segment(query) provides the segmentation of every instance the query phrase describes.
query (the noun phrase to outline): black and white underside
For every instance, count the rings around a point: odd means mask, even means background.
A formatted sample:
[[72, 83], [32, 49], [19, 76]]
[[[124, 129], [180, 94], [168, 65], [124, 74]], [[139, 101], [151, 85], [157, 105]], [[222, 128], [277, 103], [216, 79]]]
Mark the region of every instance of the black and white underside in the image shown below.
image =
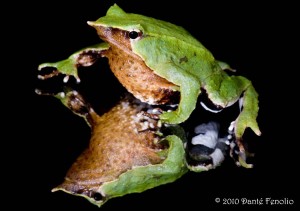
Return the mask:
[[213, 121], [209, 121], [211, 122], [200, 124], [194, 128], [194, 132], [195, 136], [194, 135], [186, 146], [187, 154], [187, 159], [188, 167], [190, 170], [198, 172], [215, 168], [221, 164], [225, 159], [225, 158], [229, 153], [235, 160], [235, 156], [232, 154], [238, 154], [236, 147], [233, 130], [233, 121], [230, 125], [228, 129], [228, 134], [223, 137], [220, 137], [219, 132], [220, 127], [218, 123]]

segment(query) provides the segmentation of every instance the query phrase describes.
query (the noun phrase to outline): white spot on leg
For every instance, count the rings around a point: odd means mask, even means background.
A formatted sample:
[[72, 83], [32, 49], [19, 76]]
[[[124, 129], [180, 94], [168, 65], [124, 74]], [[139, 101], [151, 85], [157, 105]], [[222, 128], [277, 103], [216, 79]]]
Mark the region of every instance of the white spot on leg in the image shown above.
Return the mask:
[[72, 94], [76, 96], [80, 94], [76, 91], [74, 90], [73, 89]]
[[41, 93], [43, 92], [39, 89], [35, 89], [35, 93], [39, 95], [43, 94]]
[[229, 128], [228, 129], [229, 133], [232, 133], [234, 129], [234, 127], [235, 121], [233, 121], [232, 123], [231, 121]]
[[63, 78], [63, 82], [66, 83], [67, 83], [69, 79], [69, 75], [67, 75]]
[[59, 95], [62, 99], [63, 98], [66, 96], [64, 92], [60, 92]]
[[240, 111], [241, 111], [243, 107], [243, 103], [244, 99], [243, 97], [239, 99], [239, 107]]
[[159, 109], [155, 108], [150, 111], [149, 110], [147, 111], [148, 113], [157, 114], [161, 114], [162, 113]]
[[163, 122], [159, 121], [158, 120], [157, 127], [161, 128], [162, 127], [162, 123]]
[[41, 80], [44, 80], [46, 78], [44, 76], [40, 75], [38, 75], [37, 78]]
[[155, 128], [154, 124], [151, 122], [150, 121], [149, 127], [153, 129]]

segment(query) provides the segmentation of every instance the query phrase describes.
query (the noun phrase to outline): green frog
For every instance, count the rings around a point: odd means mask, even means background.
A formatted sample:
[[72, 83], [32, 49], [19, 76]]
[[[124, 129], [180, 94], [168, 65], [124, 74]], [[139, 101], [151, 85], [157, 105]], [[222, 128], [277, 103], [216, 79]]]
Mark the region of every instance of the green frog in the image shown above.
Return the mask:
[[[89, 25], [95, 28], [99, 36], [104, 42], [84, 48], [76, 52], [66, 59], [58, 62], [40, 64], [39, 70], [48, 67], [54, 68], [52, 73], [44, 75], [39, 75], [39, 79], [46, 79], [59, 74], [65, 74], [64, 82], [68, 82], [69, 76], [74, 76], [79, 83], [78, 67], [91, 66], [99, 59], [103, 57], [108, 58], [110, 68], [118, 80], [135, 98], [148, 105], [157, 106], [166, 105], [173, 109], [147, 114], [160, 125], [167, 125], [176, 126], [186, 121], [196, 107], [198, 97], [201, 93], [205, 93], [212, 104], [220, 110], [230, 106], [239, 101], [240, 109], [239, 115], [231, 125], [231, 129], [239, 149], [239, 163], [246, 168], [251, 166], [245, 162], [245, 151], [242, 138], [246, 128], [251, 128], [256, 135], [262, 135], [256, 120], [259, 108], [258, 103], [258, 95], [250, 80], [242, 76], [230, 75], [225, 71], [235, 71], [226, 63], [215, 59], [211, 52], [187, 31], [183, 28], [168, 22], [137, 14], [127, 13], [115, 4], [109, 8], [106, 15], [95, 21], [88, 21]], [[98, 202], [92, 194], [82, 194], [92, 202], [100, 206], [109, 198], [123, 195], [132, 192], [139, 192], [157, 185], [172, 181], [181, 176], [188, 169], [199, 172], [203, 167], [190, 167], [188, 163], [183, 164], [181, 159], [185, 156], [182, 138], [175, 135], [168, 139], [170, 147], [166, 158], [153, 163], [145, 163], [140, 168], [142, 172], [135, 174], [133, 170], [123, 174], [119, 174], [109, 180], [109, 184], [97, 183], [97, 189], [93, 188], [93, 193], [99, 193], [102, 197]], [[149, 179], [149, 175], [159, 175], [161, 171], [170, 173], [157, 180]], [[129, 185], [136, 180], [147, 181], [142, 188]], [[76, 194], [89, 193], [86, 189], [79, 189], [83, 192], [69, 191]], [[215, 111], [200, 103], [204, 108], [210, 111]], [[177, 162], [166, 162], [171, 159]], [[66, 190], [66, 187], [60, 189]]]

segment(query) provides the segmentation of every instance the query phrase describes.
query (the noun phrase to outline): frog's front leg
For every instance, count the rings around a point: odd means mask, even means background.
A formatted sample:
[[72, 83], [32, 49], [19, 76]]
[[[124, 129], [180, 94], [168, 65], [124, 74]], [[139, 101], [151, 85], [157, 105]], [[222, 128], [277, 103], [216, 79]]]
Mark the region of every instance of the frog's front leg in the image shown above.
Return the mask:
[[166, 112], [160, 115], [160, 118], [163, 122], [171, 124], [179, 124], [187, 120], [190, 115], [195, 108], [196, 107], [197, 99], [201, 91], [200, 87], [201, 87], [200, 81], [195, 77], [176, 65], [169, 65], [161, 69], [165, 69], [167, 71], [161, 71], [160, 75], [167, 79], [171, 82], [179, 86], [180, 92], [180, 100], [177, 109], [174, 111]]
[[87, 123], [91, 128], [95, 123], [97, 121], [98, 115], [93, 109], [90, 105], [90, 104], [86, 102], [80, 94], [76, 91], [69, 88], [65, 88], [64, 91], [60, 92], [56, 94], [52, 94], [41, 91], [37, 89], [36, 92], [40, 95], [51, 95], [60, 100], [62, 104], [66, 106], [68, 108], [75, 114], [84, 118]]
[[69, 76], [71, 76], [75, 77], [76, 81], [80, 83], [80, 79], [78, 75], [78, 67], [83, 66], [90, 66], [94, 64], [100, 57], [102, 57], [104, 51], [108, 49], [109, 49], [109, 45], [106, 43], [102, 43], [100, 44], [95, 45], [85, 48], [84, 48], [76, 52], [70, 56], [66, 59], [58, 62], [48, 63], [44, 63], [40, 65], [39, 64], [38, 70], [42, 70], [45, 68], [54, 68], [54, 69], [51, 73], [43, 75], [38, 75], [38, 78], [42, 80], [47, 79], [60, 74], [64, 74], [65, 75], [64, 82], [68, 82]]

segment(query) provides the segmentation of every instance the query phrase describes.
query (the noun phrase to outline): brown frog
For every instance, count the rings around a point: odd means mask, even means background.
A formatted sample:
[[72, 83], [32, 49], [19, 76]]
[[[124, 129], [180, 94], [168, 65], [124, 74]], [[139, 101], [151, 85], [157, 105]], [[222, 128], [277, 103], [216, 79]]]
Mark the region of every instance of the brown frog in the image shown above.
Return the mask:
[[[112, 198], [121, 196], [130, 193], [141, 192], [154, 187], [171, 182], [177, 179], [187, 172], [187, 168], [185, 162], [185, 152], [183, 145], [184, 133], [182, 129], [178, 127], [174, 128], [170, 127], [164, 129], [164, 125], [159, 123], [158, 120], [149, 117], [144, 113], [153, 114], [159, 112], [147, 104], [143, 103], [129, 95], [125, 96], [113, 107], [107, 112], [100, 116], [93, 109], [83, 98], [78, 92], [69, 90], [65, 92], [61, 92], [55, 95], [66, 106], [76, 114], [84, 118], [91, 128], [91, 139], [88, 147], [76, 160], [66, 174], [64, 182], [51, 191], [61, 190], [74, 195], [82, 196], [99, 207]], [[170, 130], [178, 134], [179, 136], [170, 134]], [[169, 131], [167, 135], [163, 135], [164, 131]]]

